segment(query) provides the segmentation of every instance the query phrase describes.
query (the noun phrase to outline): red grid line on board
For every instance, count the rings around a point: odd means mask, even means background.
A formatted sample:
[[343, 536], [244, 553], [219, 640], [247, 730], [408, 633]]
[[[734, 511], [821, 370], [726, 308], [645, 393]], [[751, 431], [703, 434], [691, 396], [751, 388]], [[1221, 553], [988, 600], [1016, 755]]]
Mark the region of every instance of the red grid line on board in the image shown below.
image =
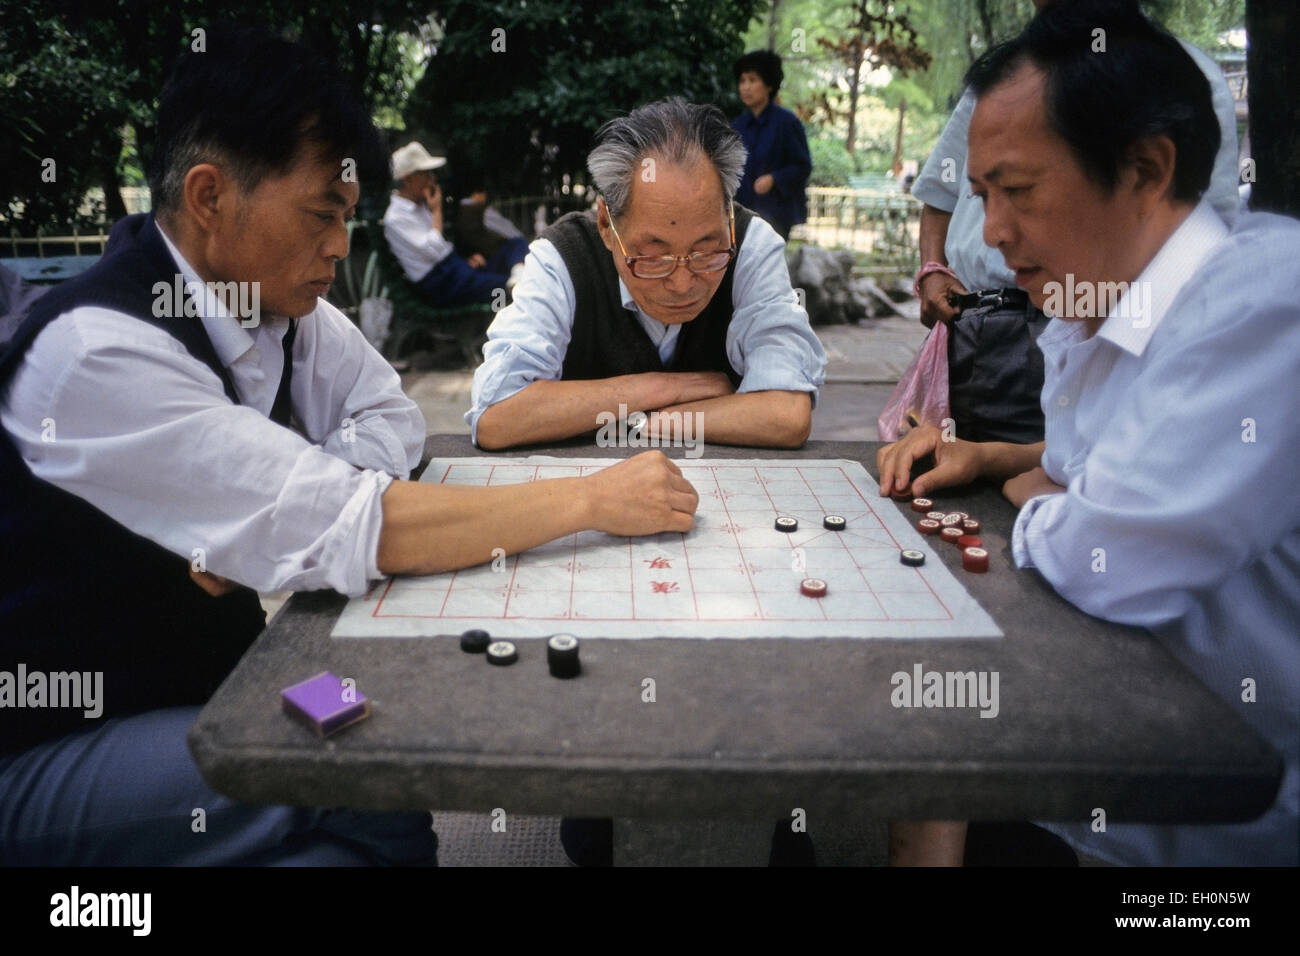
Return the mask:
[[[569, 567], [570, 587], [567, 619], [574, 619], [574, 593], [576, 585], [576, 579], [578, 564], [578, 558], [577, 554], [579, 533], [572, 534], [573, 542]], [[583, 467], [579, 466], [579, 478], [583, 473]], [[534, 480], [538, 477], [535, 469], [534, 474]]]
[[681, 536], [683, 553], [691, 589], [692, 604], [694, 609], [694, 619], [699, 621], [700, 617], [698, 594], [695, 584], [693, 572], [690, 560], [690, 549], [687, 545], [685, 532]]
[[[503, 620], [508, 618], [509, 605], [514, 593], [514, 585], [519, 565], [520, 557], [517, 553], [514, 557], [514, 562], [511, 571], [511, 578], [506, 588], [505, 599], [500, 617]], [[497, 465], [492, 465], [489, 474], [487, 483], [490, 485], [496, 469]]]
[[719, 468], [728, 466], [709, 465], [709, 472], [713, 479], [719, 500], [726, 514], [729, 533], [733, 538], [752, 593], [756, 607], [761, 619], [765, 619], [763, 605], [758, 593], [749, 564], [745, 557], [744, 549], [741, 543], [724, 493], [718, 478]]
[[628, 591], [630, 595], [631, 603], [631, 620], [637, 620], [637, 596], [635, 582], [635, 548], [633, 540], [630, 536], [627, 541], [628, 561]]
[[[741, 562], [750, 583], [751, 592], [759, 608], [760, 620], [778, 622], [798, 622], [807, 621], [807, 617], [783, 616], [770, 616], [764, 611], [755, 586], [748, 562], [744, 560], [744, 549], [732, 524], [733, 520], [720, 486], [719, 472], [726, 470], [748, 471], [762, 488], [776, 515], [781, 513], [772, 499], [758, 467], [746, 465], [714, 465], [698, 466], [707, 468], [713, 480], [729, 526], [731, 535], [741, 556]], [[401, 614], [381, 614], [380, 608], [396, 581], [390, 578], [383, 587], [383, 591], [371, 615], [374, 618], [394, 619], [399, 618], [426, 619], [441, 619], [455, 621], [472, 621], [496, 618], [480, 614], [468, 615], [424, 614], [405, 613]], [[868, 512], [879, 524], [895, 548], [901, 547], [896, 538], [886, 525], [869, 500], [840, 466], [832, 466], [866, 507]], [[633, 579], [633, 541], [629, 538], [629, 589], [632, 596], [633, 612], [631, 617], [585, 617], [581, 620], [595, 622], [608, 621], [613, 622], [642, 621], [636, 614], [636, 597]], [[885, 618], [836, 618], [838, 622], [899, 623], [934, 623], [946, 619], [937, 617], [896, 617], [886, 613]], [[667, 622], [688, 622], [692, 621], [726, 623], [739, 623], [738, 619], [729, 617], [699, 617], [698, 599], [695, 599], [695, 617], [658, 617], [646, 619], [644, 623]], [[576, 572], [570, 569], [571, 585], [570, 616], [560, 617], [524, 613], [514, 618], [542, 621], [558, 621], [573, 620], [572, 613], [573, 576]], [[509, 604], [515, 592], [514, 583], [521, 556], [516, 554], [510, 583], [507, 587], [506, 605], [500, 619], [510, 619]], [[857, 560], [852, 550], [845, 547], [853, 561], [854, 568], [884, 611], [884, 607], [867, 579], [865, 570]], [[955, 620], [951, 610], [946, 605], [923, 574], [921, 578], [929, 592], [947, 616], [946, 620], [951, 621]], [[794, 465], [793, 469], [821, 508], [820, 500], [803, 471], [804, 465]], [[684, 533], [681, 538], [689, 569], [689, 547]], [[493, 464], [490, 468], [487, 484], [491, 485], [497, 466]], [[589, 466], [574, 466], [582, 476]], [[441, 478], [444, 483], [450, 471], [450, 465]], [[536, 479], [538, 466], [534, 466], [532, 480]], [[620, 594], [620, 591], [590, 592]], [[575, 535], [574, 548], [576, 554], [577, 539]], [[822, 609], [823, 619], [828, 618]], [[817, 466], [826, 470], [827, 465]], [[694, 585], [692, 576], [692, 592]]]
[[[796, 466], [796, 471], [811, 496], [824, 515], [829, 513], [811, 483], [802, 466]], [[858, 572], [866, 584], [869, 592], [885, 616], [885, 620], [891, 620], [883, 604], [869, 582], [863, 577], [861, 568], [857, 567]], [[853, 561], [856, 568], [857, 562], [852, 550], [845, 544], [843, 534], [835, 533], [837, 543]], [[858, 497], [862, 497], [856, 485], [843, 472], [838, 466], [835, 470], [839, 473], [840, 477], [846, 481], [850, 489], [858, 492]], [[871, 510], [870, 505], [863, 499], [864, 504], [874, 519], [883, 527], [883, 521]], [[808, 544], [813, 540], [833, 533], [823, 528], [823, 533], [815, 536], [803, 544]], [[864, 516], [860, 513], [850, 518], [846, 517], [846, 521], [859, 520]]]
[[[757, 467], [751, 467], [755, 478], [763, 490], [764, 495], [766, 496], [775, 514], [779, 515], [782, 513], [773, 500], [767, 486], [767, 482]], [[816, 602], [817, 609], [821, 614], [823, 620], [827, 620], [828, 616], [826, 612], [825, 607], [820, 601]], [[791, 540], [790, 536], [786, 535], [786, 542], [793, 554], [795, 547]], [[763, 613], [764, 620], [768, 620], [765, 609]]]
[[[835, 466], [835, 470], [845, 479], [879, 524], [882, 531], [887, 535], [893, 546], [901, 550], [902, 546], [881, 517], [875, 510], [874, 505], [864, 497], [861, 491], [844, 472], [842, 466]], [[925, 585], [930, 594], [944, 611], [948, 620], [956, 620], [952, 612], [937, 593], [920, 567], [912, 569]], [[871, 585], [865, 571], [854, 558], [855, 567], [869, 590], [884, 610], [884, 604], [879, 599], [879, 595]], [[900, 622], [918, 620], [927, 621], [939, 619], [923, 618], [919, 619], [905, 618], [896, 618], [887, 614], [887, 620]], [[807, 485], [808, 479], [802, 474], [804, 465], [796, 468]]]

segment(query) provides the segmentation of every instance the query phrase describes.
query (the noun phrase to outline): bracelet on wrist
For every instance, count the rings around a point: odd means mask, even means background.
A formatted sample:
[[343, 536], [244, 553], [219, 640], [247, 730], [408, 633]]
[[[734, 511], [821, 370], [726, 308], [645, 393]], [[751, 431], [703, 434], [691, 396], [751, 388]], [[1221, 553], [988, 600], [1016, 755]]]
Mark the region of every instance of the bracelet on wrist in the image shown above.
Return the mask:
[[937, 272], [947, 275], [960, 282], [960, 278], [947, 266], [936, 261], [929, 261], [924, 264], [915, 276], [913, 289], [916, 299], [921, 299], [920, 286], [921, 282], [930, 275]]

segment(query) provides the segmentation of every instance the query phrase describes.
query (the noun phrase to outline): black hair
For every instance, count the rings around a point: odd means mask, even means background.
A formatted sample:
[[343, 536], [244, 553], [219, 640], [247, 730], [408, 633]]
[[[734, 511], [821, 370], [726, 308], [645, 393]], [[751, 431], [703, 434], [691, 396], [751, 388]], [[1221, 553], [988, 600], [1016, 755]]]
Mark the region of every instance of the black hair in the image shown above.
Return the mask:
[[204, 52], [186, 52], [175, 62], [161, 93], [154, 154], [149, 177], [154, 209], [165, 214], [178, 209], [185, 177], [193, 166], [206, 161], [221, 164], [244, 191], [252, 190], [265, 176], [288, 172], [306, 149], [315, 148], [322, 160], [354, 160], [359, 183], [386, 183], [390, 175], [388, 153], [361, 99], [330, 62], [306, 46], [257, 28], [217, 27], [207, 31]]
[[1175, 145], [1174, 198], [1193, 202], [1207, 189], [1221, 137], [1208, 78], [1176, 38], [1144, 17], [1136, 0], [1075, 0], [1047, 4], [1018, 36], [989, 50], [967, 71], [966, 82], [978, 97], [1007, 79], [1028, 61], [1045, 74], [1046, 117], [1050, 128], [1067, 142], [1088, 178], [1113, 192], [1126, 149], [1143, 137], [1164, 135]]
[[769, 96], [776, 97], [784, 78], [781, 56], [769, 50], [758, 49], [748, 52], [735, 61], [733, 68], [734, 77], [737, 83], [744, 72], [754, 72], [759, 76], [764, 84], [770, 88]]

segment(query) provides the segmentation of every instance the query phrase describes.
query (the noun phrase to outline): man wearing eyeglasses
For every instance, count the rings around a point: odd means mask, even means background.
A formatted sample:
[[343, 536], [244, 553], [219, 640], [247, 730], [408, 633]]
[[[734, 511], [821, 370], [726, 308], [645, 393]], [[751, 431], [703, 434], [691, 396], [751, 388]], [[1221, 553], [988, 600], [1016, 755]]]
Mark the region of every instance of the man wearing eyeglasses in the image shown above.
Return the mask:
[[644, 435], [672, 441], [673, 426], [693, 414], [696, 437], [722, 444], [798, 447], [808, 438], [816, 393], [824, 378], [825, 355], [790, 284], [781, 238], [763, 221], [733, 202], [746, 155], [742, 143], [719, 110], [674, 98], [646, 105], [603, 126], [587, 164], [600, 195], [594, 212], [564, 216], [532, 245], [513, 303], [493, 321], [473, 388], [473, 404], [466, 417], [481, 448], [494, 449], [546, 442], [594, 432], [611, 415], [647, 414]]

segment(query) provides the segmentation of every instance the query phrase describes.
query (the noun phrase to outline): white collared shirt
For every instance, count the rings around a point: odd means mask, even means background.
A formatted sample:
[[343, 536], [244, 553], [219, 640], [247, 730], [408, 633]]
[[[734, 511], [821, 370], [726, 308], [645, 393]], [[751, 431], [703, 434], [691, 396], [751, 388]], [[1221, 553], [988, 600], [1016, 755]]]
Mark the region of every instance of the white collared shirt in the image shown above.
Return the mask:
[[[733, 315], [725, 339], [726, 354], [734, 370], [743, 377], [737, 393], [766, 390], [804, 391], [810, 393], [814, 403], [825, 374], [826, 356], [791, 285], [784, 257], [785, 244], [768, 223], [756, 216], [750, 222], [737, 255], [732, 290]], [[477, 420], [488, 407], [513, 395], [536, 380], [559, 380], [571, 336], [577, 301], [572, 280], [559, 251], [547, 238], [533, 241], [511, 304], [500, 312], [489, 328], [484, 360], [474, 375], [471, 407], [465, 417], [476, 439]], [[618, 281], [622, 307], [634, 313], [664, 363], [673, 357], [682, 325], [661, 323], [642, 311], [620, 277]]]
[[[951, 214], [944, 251], [947, 262], [968, 290], [1015, 288], [1014, 274], [1007, 266], [1001, 251], [986, 245], [983, 238], [984, 217], [983, 202], [973, 195], [968, 177], [968, 131], [976, 100], [972, 90], [966, 89], [923, 168], [912, 186], [912, 194], [928, 205]], [[1231, 224], [1240, 205], [1238, 190], [1238, 146], [1234, 100], [1221, 68], [1196, 46], [1179, 41], [1209, 80], [1214, 111], [1220, 127], [1220, 143], [1205, 196], [1225, 222]]]
[[[1170, 826], [1108, 825], [1106, 833], [1093, 833], [1087, 824], [1049, 826], [1088, 852], [1114, 862], [1137, 864], [1297, 864], [1300, 805], [1300, 499], [1296, 491], [1296, 467], [1300, 460], [1300, 421], [1295, 398], [1300, 369], [1300, 224], [1281, 217], [1242, 213], [1231, 234], [1204, 200], [1172, 235], [1138, 278], [1152, 294], [1150, 310], [1129, 310], [1123, 299], [1091, 339], [1080, 321], [1053, 320], [1038, 339], [1046, 363], [1042, 405], [1047, 426], [1043, 469], [1067, 492], [1033, 498], [1023, 506], [1013, 529], [1012, 547], [1017, 566], [1037, 568], [1062, 596], [1091, 615], [1151, 629], [1172, 653], [1280, 751], [1287, 764], [1279, 800], [1260, 821], [1232, 826]], [[1246, 680], [1255, 702], [1242, 701]]]
[[393, 253], [409, 279], [416, 283], [428, 274], [432, 268], [453, 252], [453, 247], [433, 225], [432, 212], [422, 203], [416, 203], [393, 192], [383, 219], [384, 234]]
[[[425, 424], [417, 406], [403, 394], [398, 376], [347, 318], [323, 300], [297, 323], [290, 402], [306, 437], [268, 420], [283, 370], [282, 343], [289, 319], [267, 317], [247, 330], [205, 288], [202, 323], [241, 400], [232, 405], [218, 377], [171, 335], [147, 322], [101, 307], [79, 307], [47, 324], [28, 350], [0, 410], [0, 420], [34, 475], [80, 497], [136, 533], [191, 561], [200, 548], [207, 570], [262, 591], [330, 589], [360, 595], [379, 574], [376, 561], [382, 514], [380, 498], [395, 476], [405, 478], [421, 459]], [[164, 238], [185, 283], [201, 281], [164, 232]]]

